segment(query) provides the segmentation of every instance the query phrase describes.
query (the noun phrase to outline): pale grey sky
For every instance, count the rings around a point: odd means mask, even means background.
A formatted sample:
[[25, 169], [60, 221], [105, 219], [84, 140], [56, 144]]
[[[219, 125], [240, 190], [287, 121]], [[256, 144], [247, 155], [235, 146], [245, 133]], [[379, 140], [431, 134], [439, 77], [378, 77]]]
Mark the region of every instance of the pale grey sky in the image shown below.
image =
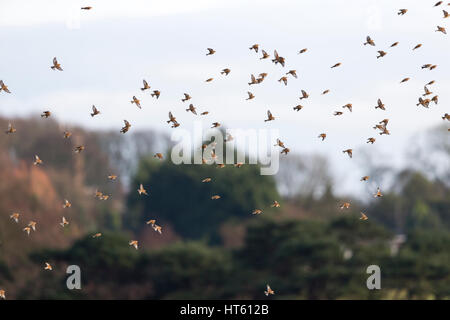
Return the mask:
[[[180, 101], [184, 92], [190, 92], [194, 106], [211, 113], [202, 120], [205, 128], [217, 121], [229, 128], [278, 128], [282, 139], [294, 153], [317, 152], [327, 155], [339, 178], [351, 173], [352, 178], [342, 179], [342, 189], [352, 193], [354, 178], [362, 172], [357, 151], [364, 150], [378, 157], [385, 155], [394, 164], [399, 163], [411, 137], [443, 122], [441, 116], [448, 111], [450, 82], [449, 36], [435, 31], [438, 25], [450, 28], [449, 19], [444, 19], [442, 9], [450, 10], [446, 3], [434, 9], [435, 0], [352, 0], [256, 1], [228, 0], [116, 1], [0, 0], [0, 35], [2, 42], [0, 65], [0, 77], [9, 87], [13, 94], [0, 93], [0, 113], [5, 116], [24, 116], [50, 110], [58, 120], [91, 128], [120, 130], [124, 118], [133, 124], [133, 129], [150, 128], [171, 134], [172, 130], [166, 122], [168, 111], [172, 111], [184, 129], [190, 129], [195, 116], [184, 111], [188, 106]], [[423, 92], [423, 86], [432, 80], [437, 83], [429, 88], [439, 96], [439, 104], [428, 109], [416, 107], [417, 99]], [[258, 58], [262, 55], [247, 49], [256, 42], [272, 56], [274, 48], [286, 59], [286, 68]], [[388, 117], [391, 136], [380, 136], [371, 126]], [[150, 92], [141, 92], [142, 79], [146, 79], [153, 89], [162, 91], [159, 101], [150, 97]], [[267, 71], [268, 77], [263, 83], [249, 87], [250, 74], [257, 74]], [[276, 81], [290, 69], [296, 69], [299, 79], [290, 78], [287, 87]], [[353, 103], [353, 112], [335, 118], [332, 113], [348, 103]], [[57, 72], [50, 69], [53, 56], [57, 56], [65, 72]], [[100, 116], [91, 119], [89, 112], [94, 103], [102, 112]], [[129, 102], [134, 94], [142, 100], [142, 111]], [[264, 122], [267, 109], [271, 110], [277, 120], [269, 123]], [[362, 46], [368, 34], [375, 40], [376, 47]], [[374, 110], [378, 97], [386, 104], [386, 111]], [[348, 148], [356, 150], [351, 161], [341, 151]], [[310, 99], [299, 101], [301, 88], [310, 93]], [[420, 69], [426, 63], [439, 65], [434, 71]], [[377, 49], [389, 52], [383, 59], [376, 59]], [[322, 143], [316, 136], [325, 131], [329, 137]], [[373, 136], [378, 140], [373, 146], [365, 143], [366, 139]], [[208, 46], [218, 51], [212, 56], [205, 56]], [[228, 66], [232, 72], [226, 77], [219, 72]], [[246, 101], [248, 89], [256, 95], [255, 99]], [[403, 16], [396, 15], [400, 7], [410, 10]], [[305, 107], [298, 113], [291, 109], [300, 103]], [[91, 11], [79, 11], [80, 6], [93, 6]], [[398, 84], [405, 76], [412, 78], [408, 83]], [[305, 46], [309, 50], [300, 56], [296, 53]], [[343, 62], [339, 68], [329, 69], [335, 62]], [[423, 43], [423, 48], [411, 51], [417, 43]], [[324, 89], [331, 89], [328, 95], [320, 95]], [[394, 48], [389, 47], [396, 40], [400, 44]], [[215, 79], [210, 83], [203, 82], [210, 77]]]

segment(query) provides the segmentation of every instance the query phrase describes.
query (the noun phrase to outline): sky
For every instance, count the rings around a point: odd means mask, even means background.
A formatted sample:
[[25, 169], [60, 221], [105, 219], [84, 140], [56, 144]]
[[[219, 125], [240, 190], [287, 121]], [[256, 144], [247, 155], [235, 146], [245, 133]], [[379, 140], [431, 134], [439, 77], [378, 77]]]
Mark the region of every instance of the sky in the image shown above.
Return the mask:
[[[320, 153], [328, 158], [337, 178], [350, 177], [341, 181], [342, 190], [353, 192], [355, 183], [364, 172], [364, 159], [358, 155], [366, 152], [376, 159], [400, 166], [413, 137], [443, 123], [443, 113], [450, 113], [448, 92], [450, 88], [449, 36], [435, 31], [438, 25], [450, 29], [450, 18], [444, 20], [442, 9], [450, 11], [447, 3], [433, 8], [436, 1], [420, 0], [303, 0], [256, 1], [244, 0], [217, 1], [213, 0], [120, 1], [0, 0], [0, 34], [1, 40], [0, 77], [8, 86], [12, 94], [0, 93], [0, 115], [8, 117], [36, 115], [45, 110], [51, 110], [55, 118], [65, 124], [76, 124], [87, 128], [120, 130], [125, 118], [133, 125], [132, 130], [153, 129], [171, 135], [174, 130], [166, 122], [170, 110], [185, 130], [192, 130], [195, 120], [201, 121], [205, 129], [218, 122], [230, 129], [278, 129], [281, 138], [294, 154]], [[437, 82], [429, 89], [439, 96], [439, 104], [428, 109], [415, 106], [425, 84], [432, 80]], [[186, 91], [193, 97], [191, 101], [200, 111], [209, 110], [209, 115], [201, 118], [185, 111], [188, 105], [180, 101]], [[389, 118], [390, 136], [381, 136], [371, 127], [385, 118]], [[140, 90], [144, 78], [152, 87], [161, 91], [159, 100]], [[250, 75], [268, 72], [266, 80], [261, 84], [249, 86]], [[287, 60], [284, 68], [271, 62], [274, 48]], [[297, 70], [298, 80], [289, 76], [287, 87], [276, 80], [292, 69]], [[270, 59], [260, 60], [261, 54], [248, 49], [256, 43], [271, 55]], [[332, 113], [348, 103], [353, 103], [353, 113], [345, 111], [343, 116], [335, 117]], [[63, 72], [54, 71], [49, 68], [55, 55], [63, 67]], [[142, 110], [129, 102], [134, 94], [141, 100]], [[102, 112], [100, 116], [93, 118], [89, 115], [93, 104]], [[275, 122], [264, 122], [268, 108], [276, 118]], [[378, 97], [386, 104], [386, 111], [375, 109]], [[349, 159], [341, 150], [354, 148], [354, 159]], [[362, 45], [369, 34], [375, 42], [375, 47]], [[435, 70], [420, 69], [426, 63], [439, 65]], [[299, 101], [302, 89], [309, 93], [309, 99]], [[255, 99], [246, 102], [247, 90], [255, 94]], [[377, 137], [375, 145], [365, 144], [368, 137]], [[377, 50], [387, 51], [385, 58], [377, 59]], [[231, 68], [231, 73], [227, 77], [219, 73], [224, 68]], [[399, 8], [409, 9], [405, 16], [396, 15]], [[324, 131], [328, 138], [323, 142], [316, 137]], [[297, 113], [292, 108], [301, 103], [305, 107]], [[214, 48], [216, 53], [208, 57], [206, 48]], [[91, 11], [79, 10], [83, 6], [93, 6]], [[420, 43], [423, 47], [413, 52], [412, 47]], [[305, 54], [296, 54], [302, 48], [309, 48]], [[329, 68], [337, 62], [343, 63], [339, 68]], [[411, 77], [409, 82], [400, 84], [401, 79]], [[398, 41], [399, 45], [393, 49], [389, 45]], [[320, 95], [326, 88], [331, 91], [326, 95]], [[206, 84], [205, 79], [213, 77], [213, 81]]]

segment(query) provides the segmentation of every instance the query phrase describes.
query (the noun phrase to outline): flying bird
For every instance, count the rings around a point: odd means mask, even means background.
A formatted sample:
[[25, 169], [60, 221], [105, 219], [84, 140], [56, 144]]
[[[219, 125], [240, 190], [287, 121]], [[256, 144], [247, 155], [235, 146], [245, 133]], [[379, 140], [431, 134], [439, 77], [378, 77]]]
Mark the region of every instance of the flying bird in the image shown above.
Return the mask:
[[285, 65], [285, 58], [278, 55], [277, 51], [275, 49], [274, 52], [274, 56], [275, 58], [271, 60], [276, 64], [280, 63], [282, 66], [283, 68]]
[[377, 106], [375, 106], [375, 109], [378, 109], [385, 110], [385, 106], [382, 102], [381, 99], [378, 99], [377, 104]]
[[206, 55], [209, 56], [207, 55], [211, 55], [215, 53], [216, 51], [215, 50], [211, 48], [207, 48], [208, 52]]
[[100, 112], [95, 106], [94, 104], [92, 107], [92, 113], [90, 114], [92, 118], [93, 117], [97, 115], [101, 113]]
[[335, 68], [340, 66], [341, 65], [340, 61], [339, 63], [337, 63], [330, 68]]
[[53, 60], [53, 65], [51, 67], [52, 70], [56, 70], [63, 71], [63, 69], [62, 69], [60, 64], [58, 62], [56, 57], [54, 57]]
[[396, 14], [400, 15], [403, 15], [407, 13], [408, 9], [399, 9], [398, 13]]
[[343, 151], [343, 153], [347, 153], [350, 158], [352, 158], [352, 149], [347, 149]]
[[262, 50], [262, 58], [261, 56], [260, 60], [269, 58], [270, 56], [266, 51]]
[[221, 74], [225, 74], [226, 76], [232, 71], [228, 68], [226, 68], [222, 70], [221, 73]]
[[45, 111], [41, 114], [41, 118], [49, 118], [51, 116], [51, 112], [49, 111]]
[[267, 112], [267, 117], [269, 117], [265, 120], [264, 121], [266, 122], [275, 120], [275, 118], [270, 111], [269, 109]]
[[52, 271], [53, 269], [51, 265], [47, 262], [45, 262], [45, 265], [44, 270], [47, 270]]
[[253, 95], [254, 94], [248, 91], [247, 94], [248, 92], [248, 98], [245, 100], [250, 100], [256, 97]]
[[39, 157], [38, 155], [35, 155], [35, 160], [33, 164], [36, 165], [41, 165], [43, 162]]
[[368, 45], [375, 46], [375, 42], [372, 40], [370, 36], [367, 36], [366, 39], [366, 43], [365, 41], [364, 45], [370, 44]]
[[10, 91], [3, 81], [4, 80], [0, 80], [0, 93], [2, 90], [5, 91], [7, 93], [11, 93]]
[[140, 194], [139, 195], [145, 194], [143, 195], [148, 195], [147, 191], [145, 190], [142, 183], [141, 183], [138, 190], [136, 191]]
[[182, 99], [180, 100], [183, 102], [184, 102], [191, 99], [191, 96], [189, 94], [185, 93], [184, 94], [185, 97]]
[[138, 97], [134, 96], [131, 98], [134, 99], [130, 102], [133, 104], [133, 103], [136, 104], [137, 107], [141, 108], [140, 100], [136, 98]]
[[131, 126], [131, 125], [127, 120], [123, 120], [124, 122], [124, 127], [121, 128], [120, 132], [124, 134], [129, 131], [129, 130]]
[[66, 227], [64, 226], [69, 225], [69, 223], [64, 216], [63, 218], [62, 216], [62, 222], [59, 224], [63, 227]]
[[138, 247], [138, 242], [139, 244], [138, 240], [131, 240], [129, 243], [130, 246], [133, 246], [137, 251]]
[[321, 138], [323, 142], [327, 136], [326, 133], [322, 133], [320, 134], [319, 134], [318, 138]]
[[259, 47], [259, 45], [257, 44], [252, 45], [249, 49], [252, 50], [253, 50], [257, 53], [258, 53]]
[[10, 216], [10, 218], [16, 222], [17, 224], [19, 221], [20, 213], [14, 212], [16, 213], [12, 213]]
[[361, 216], [359, 219], [365, 221], [363, 220], [368, 220], [368, 219], [367, 215], [362, 212], [360, 212]]
[[160, 91], [158, 90], [154, 90], [152, 94], [151, 93], [151, 97], [156, 97], [156, 99], [159, 99], [160, 95]]
[[305, 90], [301, 90], [302, 96], [298, 99], [303, 100], [301, 99], [306, 99], [310, 96], [309, 95]]
[[371, 144], [375, 143], [376, 139], [372, 137], [368, 138], [366, 143], [371, 143]]
[[149, 89], [150, 89], [150, 87], [147, 81], [144, 79], [143, 82], [143, 88], [140, 89], [143, 91]]
[[437, 30], [434, 30], [437, 32], [441, 32], [445, 34], [447, 34], [446, 29], [444, 27], [438, 26], [437, 25]]
[[302, 49], [298, 52], [298, 54], [302, 54], [306, 52], [308, 49], [306, 48]]
[[189, 111], [196, 115], [197, 115], [196, 109], [192, 103], [191, 105], [190, 103], [189, 108], [185, 109], [186, 112], [190, 112]]

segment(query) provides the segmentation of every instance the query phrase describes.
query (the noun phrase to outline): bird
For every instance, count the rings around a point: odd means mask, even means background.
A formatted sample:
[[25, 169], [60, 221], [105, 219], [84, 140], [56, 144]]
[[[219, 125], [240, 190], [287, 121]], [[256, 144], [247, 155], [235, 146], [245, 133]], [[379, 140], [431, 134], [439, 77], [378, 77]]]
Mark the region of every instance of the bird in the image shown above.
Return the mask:
[[127, 120], [123, 120], [124, 122], [124, 127], [121, 128], [120, 132], [124, 134], [129, 131], [129, 130], [131, 126], [131, 125]]
[[41, 165], [43, 162], [39, 157], [38, 155], [35, 155], [35, 160], [33, 164], [36, 166], [37, 165]]
[[302, 49], [298, 52], [298, 54], [302, 54], [306, 52], [308, 49], [306, 48]]
[[444, 27], [438, 26], [437, 25], [437, 30], [434, 30], [437, 32], [441, 32], [445, 34], [447, 34], [446, 29]]
[[148, 195], [147, 191], [145, 190], [142, 183], [141, 183], [138, 190], [136, 191], [140, 194], [139, 195], [145, 194], [143, 195]]
[[151, 97], [156, 97], [156, 99], [159, 99], [160, 95], [160, 91], [158, 90], [154, 90], [152, 94], [151, 93]]
[[20, 213], [15, 212], [10, 215], [10, 219], [14, 220], [17, 224], [19, 221]]
[[222, 198], [218, 195], [214, 195], [210, 198], [213, 200], [216, 200]]
[[152, 220], [149, 220], [145, 223], [148, 225], [153, 225], [151, 226], [155, 225], [156, 221], [155, 219], [150, 219]]
[[264, 50], [262, 50], [262, 58], [261, 56], [260, 60], [269, 58], [271, 56]]
[[61, 66], [58, 62], [56, 57], [54, 57], [53, 60], [53, 65], [51, 67], [52, 70], [56, 70], [63, 71], [62, 67]]
[[187, 101], [191, 99], [191, 96], [189, 94], [185, 93], [184, 94], [184, 98], [181, 99], [182, 103], [183, 102]]
[[23, 231], [27, 233], [28, 237], [30, 235], [31, 229], [30, 227], [27, 227], [23, 228]]
[[431, 68], [432, 66], [432, 64], [426, 64], [421, 67], [422, 69]]
[[117, 175], [111, 174], [112, 175], [108, 175], [108, 179], [112, 181], [115, 181], [117, 179]]
[[92, 113], [90, 114], [92, 118], [93, 117], [97, 115], [101, 113], [100, 112], [95, 106], [94, 104], [92, 107]]
[[36, 228], [37, 222], [33, 221], [31, 221], [28, 223], [28, 227], [29, 227], [34, 231], [36, 231]]
[[434, 84], [436, 82], [433, 80], [429, 82], [428, 81], [427, 86], [430, 86]]
[[320, 134], [319, 134], [318, 138], [321, 138], [323, 142], [327, 136], [326, 133], [322, 133]]
[[221, 124], [218, 122], [214, 122], [213, 124], [212, 122], [212, 127], [210, 128], [216, 128], [220, 126]]
[[64, 226], [69, 225], [69, 223], [64, 216], [63, 218], [62, 216], [62, 222], [59, 224], [63, 227], [66, 227]]
[[385, 106], [382, 102], [381, 99], [378, 99], [377, 104], [377, 106], [375, 106], [375, 109], [379, 109], [378, 108], [382, 110], [385, 110]]
[[78, 146], [76, 146], [74, 150], [75, 153], [82, 153], [80, 152], [84, 151], [85, 147], [82, 145]]
[[382, 197], [383, 196], [379, 187], [378, 186], [377, 191], [374, 195], [375, 198]]
[[425, 93], [421, 96], [425, 96], [433, 94], [432, 93], [425, 85], [424, 87], [424, 91]]
[[331, 90], [327, 89], [323, 91], [322, 94], [323, 95], [324, 95], [330, 92], [330, 91]]
[[131, 240], [129, 243], [130, 246], [133, 246], [137, 251], [138, 247], [138, 242], [139, 244], [138, 240]]
[[211, 48], [207, 48], [208, 52], [206, 55], [209, 56], [207, 55], [211, 55], [215, 53], [216, 51], [215, 50]]
[[225, 74], [226, 76], [232, 71], [228, 68], [226, 68], [222, 70], [221, 73], [221, 74]]
[[279, 81], [280, 83], [282, 80], [285, 85], [286, 86], [287, 86], [287, 82], [288, 80], [286, 76], [281, 77], [278, 81]]
[[286, 74], [286, 75], [290, 74], [291, 75], [295, 78], [297, 78], [298, 77], [296, 71], [297, 70], [289, 70]]
[[343, 151], [343, 153], [347, 153], [350, 158], [352, 158], [352, 149], [347, 149]]
[[339, 111], [335, 111], [334, 114], [334, 116], [339, 116], [343, 114], [343, 112]]
[[438, 96], [437, 95], [435, 96], [430, 100], [433, 101], [437, 106], [438, 102]]
[[403, 79], [402, 79], [400, 83], [402, 83], [406, 82], [410, 80], [410, 78], [405, 78]]
[[283, 152], [286, 156], [290, 151], [290, 149], [288, 148], [283, 148], [281, 152], [279, 153], [283, 154]]
[[376, 52], [380, 53], [379, 54], [377, 57], [377, 59], [383, 57], [387, 54], [385, 51], [380, 50]]
[[279, 139], [277, 139], [276, 142], [277, 143], [273, 146], [278, 146], [282, 148], [285, 148], [285, 146], [283, 142]]
[[44, 270], [47, 270], [52, 271], [53, 269], [51, 265], [47, 262], [45, 262], [45, 266]]
[[346, 107], [351, 113], [352, 111], [352, 104], [350, 103], [347, 104], [342, 107], [343, 108], [345, 109]]
[[395, 42], [389, 47], [394, 47], [398, 45], [399, 43], [400, 42]]
[[151, 88], [146, 80], [144, 78], [143, 83], [143, 88], [140, 89], [143, 91]]
[[426, 108], [428, 108], [429, 107], [430, 99], [422, 99], [420, 96], [418, 100], [419, 102], [415, 105], [417, 106], [421, 105]]
[[445, 113], [443, 117], [442, 115], [442, 119], [444, 120], [446, 120], [450, 121], [450, 114], [446, 113]]
[[436, 7], [442, 4], [443, 2], [444, 1], [439, 1], [433, 6]]
[[196, 109], [193, 104], [190, 104], [188, 108], [184, 110], [187, 112], [189, 112], [189, 111], [196, 115], [197, 115]]
[[41, 114], [41, 118], [49, 118], [51, 116], [51, 112], [49, 111], [45, 111]]
[[201, 182], [204, 183], [211, 182], [212, 179], [208, 177], [208, 178], [203, 179]]
[[133, 103], [136, 104], [137, 107], [141, 108], [140, 100], [136, 98], [138, 97], [134, 96], [131, 98], [134, 99], [130, 102], [133, 104]]
[[267, 117], [269, 117], [265, 120], [264, 121], [266, 122], [275, 120], [275, 118], [270, 111], [269, 109], [267, 112]]
[[254, 75], [252, 73], [251, 75], [251, 80], [248, 84], [248, 85], [257, 84], [258, 82]]
[[254, 209], [256, 210], [253, 210], [252, 215], [258, 215], [262, 213], [262, 210], [258, 209]]
[[379, 134], [381, 135], [385, 134], [383, 135], [390, 135], [390, 131], [385, 127], [383, 129]]
[[98, 238], [102, 236], [102, 233], [97, 233], [93, 235], [92, 234], [92, 238]]
[[89, 6], [86, 7], [81, 7], [81, 10], [90, 10], [93, 8]]
[[5, 290], [1, 289], [0, 290], [0, 298], [4, 299], [5, 301], [6, 297], [6, 293]]
[[254, 94], [248, 91], [247, 94], [248, 92], [248, 98], [245, 100], [250, 100], [256, 97], [253, 95]]
[[432, 65], [429, 69], [430, 71], [438, 67], [436, 66], [438, 65]]
[[64, 131], [64, 136], [63, 134], [64, 139], [67, 139], [71, 137], [72, 133], [68, 131]]
[[169, 116], [169, 120], [166, 122], [169, 123], [171, 122], [175, 123], [177, 122], [176, 119], [170, 111], [168, 115]]
[[297, 111], [297, 112], [301, 110], [303, 107], [302, 105], [298, 105], [294, 107], [293, 106], [293, 110]]
[[342, 64], [340, 62], [335, 64], [330, 68], [335, 68], [340, 66]]
[[272, 207], [279, 208], [280, 206], [279, 202], [275, 200], [274, 200], [271, 206]]
[[341, 204], [340, 207], [341, 210], [345, 209], [349, 209], [351, 204], [349, 202], [345, 202]]
[[241, 162], [237, 162], [239, 163], [234, 164], [234, 168], [235, 167], [239, 168], [243, 166], [243, 163]]
[[282, 66], [283, 68], [285, 65], [285, 58], [278, 55], [277, 50], [274, 50], [274, 55], [275, 59], [272, 59], [272, 63], [273, 62], [276, 64], [280, 63]]
[[7, 86], [4, 84], [3, 80], [0, 80], [0, 93], [2, 90], [5, 91], [7, 93], [11, 93]]
[[370, 36], [367, 36], [366, 39], [366, 43], [365, 41], [364, 45], [370, 44], [368, 45], [375, 46], [375, 42], [372, 40]]
[[213, 81], [214, 78], [209, 78], [205, 80], [205, 82], [209, 82]]
[[368, 181], [370, 178], [370, 176], [364, 176], [359, 180], [362, 181]]
[[382, 125], [387, 126], [388, 122], [389, 124], [389, 119], [383, 119], [383, 120], [378, 123], [380, 124], [384, 124]]
[[302, 99], [306, 99], [310, 96], [309, 95], [306, 91], [302, 89], [301, 91], [302, 95], [299, 99], [302, 100]]
[[396, 14], [400, 15], [403, 15], [407, 13], [408, 9], [399, 9], [398, 13]]
[[153, 226], [152, 224], [152, 228], [157, 232], [160, 234], [162, 234], [162, 227], [158, 225], [154, 224]]
[[271, 289], [269, 285], [267, 283], [266, 287], [266, 291], [265, 289], [264, 293], [266, 296], [273, 295], [276, 293]]
[[257, 44], [252, 45], [249, 49], [252, 50], [253, 50], [257, 53], [258, 53], [259, 47], [259, 45]]
[[450, 16], [448, 12], [445, 10], [443, 10], [444, 18], [448, 18]]
[[360, 212], [361, 216], [359, 219], [362, 220], [368, 220], [368, 218], [366, 214], [362, 212]]
[[70, 208], [71, 207], [71, 203], [66, 199], [64, 201], [63, 208]]
[[415, 50], [419, 48], [422, 47], [422, 44], [418, 44], [412, 49]]
[[152, 157], [157, 158], [160, 160], [164, 159], [163, 158], [163, 154], [161, 153], [154, 153], [156, 154]]
[[371, 137], [369, 138], [368, 138], [366, 143], [369, 143], [373, 144], [376, 140], [375, 138]]

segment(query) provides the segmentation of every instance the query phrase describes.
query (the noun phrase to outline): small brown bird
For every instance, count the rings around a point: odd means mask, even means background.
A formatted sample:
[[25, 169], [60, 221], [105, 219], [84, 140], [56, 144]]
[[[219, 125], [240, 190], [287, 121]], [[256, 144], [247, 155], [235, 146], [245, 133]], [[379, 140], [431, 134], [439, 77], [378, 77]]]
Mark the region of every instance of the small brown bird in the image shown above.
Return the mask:
[[112, 181], [115, 181], [117, 179], [117, 175], [111, 174], [112, 175], [108, 175], [108, 179]]
[[366, 216], [367, 215], [362, 212], [360, 212], [361, 216], [359, 219], [365, 221], [363, 220], [368, 220], [368, 217]]
[[381, 197], [383, 196], [379, 187], [378, 186], [376, 194], [374, 194], [375, 199], [376, 198]]
[[286, 75], [290, 74], [291, 75], [295, 78], [298, 78], [296, 71], [297, 70], [291, 70], [287, 72]]
[[423, 69], [429, 68], [433, 65], [431, 64], [426, 64], [421, 67]]
[[298, 112], [299, 111], [304, 107], [302, 105], [298, 105], [294, 107], [293, 106], [293, 110]]
[[330, 92], [330, 91], [331, 90], [327, 89], [323, 91], [322, 94], [323, 95], [324, 95]]
[[28, 237], [30, 235], [31, 229], [30, 227], [27, 227], [23, 228], [23, 231], [27, 233]]
[[152, 220], [149, 220], [145, 223], [148, 225], [153, 225], [151, 226], [155, 225], [156, 221], [155, 219], [150, 219]]
[[387, 54], [387, 52], [380, 50], [376, 52], [380, 53], [379, 54], [377, 57], [377, 59], [383, 57]]
[[260, 60], [269, 58], [270, 56], [266, 51], [262, 50], [262, 58], [261, 56]]
[[37, 222], [34, 221], [30, 221], [28, 225], [28, 227], [29, 227], [34, 231], [36, 231], [36, 228]]
[[302, 49], [298, 52], [298, 54], [302, 54], [306, 52], [308, 49], [306, 48]]
[[163, 160], [163, 154], [161, 153], [154, 153], [156, 154], [152, 157], [157, 158], [160, 160]]
[[366, 39], [366, 43], [365, 41], [364, 45], [370, 44], [368, 45], [375, 46], [375, 42], [372, 40], [370, 36], [367, 36]]
[[92, 110], [91, 117], [95, 117], [93, 116], [100, 114], [100, 112], [95, 106], [94, 104], [92, 107]]
[[184, 94], [185, 97], [182, 99], [180, 100], [183, 102], [184, 102], [191, 99], [191, 96], [189, 94], [185, 93]]
[[403, 15], [407, 13], [408, 9], [399, 9], [399, 12], [396, 14], [400, 15]]
[[347, 104], [342, 107], [343, 108], [345, 109], [346, 107], [351, 113], [352, 111], [352, 104], [350, 103]]
[[248, 91], [247, 94], [248, 92], [248, 98], [245, 100], [250, 100], [256, 97], [253, 95], [254, 94]]
[[204, 183], [211, 182], [212, 179], [208, 177], [208, 178], [203, 179], [201, 182]]
[[252, 215], [258, 215], [262, 213], [262, 210], [258, 209], [254, 209], [256, 210], [253, 210]]
[[87, 7], [81, 7], [81, 10], [90, 10], [93, 8], [89, 6]]
[[206, 56], [214, 54], [216, 51], [215, 50], [211, 48], [207, 48], [208, 52], [206, 55]]
[[350, 158], [352, 158], [352, 149], [347, 149], [343, 151], [343, 153], [347, 153]]
[[279, 139], [277, 139], [276, 142], [277, 143], [273, 146], [278, 146], [282, 148], [285, 148], [285, 146], [283, 142]]
[[396, 47], [399, 43], [400, 42], [395, 42], [389, 47]]
[[196, 115], [197, 115], [196, 109], [193, 104], [190, 104], [188, 109], [186, 109], [186, 112], [190, 112], [189, 111]]
[[143, 91], [151, 88], [146, 80], [144, 78], [143, 83], [143, 88], [140, 89]]
[[271, 206], [272, 207], [279, 208], [280, 206], [281, 205], [277, 202], [279, 201], [274, 200]]
[[424, 91], [425, 93], [421, 96], [425, 96], [433, 94], [432, 93], [425, 85], [424, 87]]
[[213, 200], [216, 200], [222, 198], [218, 195], [214, 195], [210, 198]]
[[214, 78], [209, 78], [205, 80], [205, 82], [209, 82], [213, 81]]
[[52, 70], [56, 70], [63, 71], [63, 69], [62, 69], [60, 64], [58, 62], [56, 57], [54, 57], [53, 60], [53, 65], [51, 67]]
[[369, 143], [373, 144], [376, 140], [375, 138], [371, 137], [369, 138], [368, 138], [366, 143]]
[[267, 283], [266, 287], [266, 291], [264, 291], [264, 293], [266, 296], [273, 295], [276, 293], [271, 289], [269, 285]]
[[281, 152], [279, 153], [282, 154], [284, 153], [286, 156], [290, 151], [290, 149], [288, 148], [283, 148]]
[[406, 82], [410, 80], [410, 78], [405, 78], [403, 79], [402, 79], [400, 83], [402, 83]]
[[2, 90], [5, 91], [7, 93], [11, 93], [7, 86], [4, 84], [3, 80], [0, 80], [0, 93]]
[[341, 210], [345, 209], [349, 209], [351, 204], [349, 202], [345, 202], [341, 204], [340, 207]]
[[130, 102], [133, 104], [133, 103], [140, 108], [141, 108], [140, 101], [136, 96], [133, 96], [132, 99], [134, 99]]
[[446, 29], [443, 27], [437, 26], [437, 30], [434, 31], [439, 32], [441, 32], [445, 34], [447, 34]]
[[251, 80], [248, 84], [248, 85], [257, 84], [258, 82], [254, 75], [252, 73], [251, 75]]
[[309, 95], [305, 90], [301, 90], [302, 96], [298, 98], [301, 99], [299, 100], [306, 99], [310, 96]]
[[343, 112], [339, 111], [335, 111], [334, 114], [334, 116], [339, 116], [343, 114]]
[[129, 130], [131, 126], [131, 124], [126, 120], [124, 120], [124, 127], [121, 128], [120, 132], [124, 134], [129, 131]]
[[430, 100], [433, 101], [435, 104], [436, 106], [438, 103], [438, 96], [437, 95], [435, 96]]
[[66, 199], [64, 201], [63, 208], [70, 208], [71, 207], [71, 203]]
[[68, 131], [64, 131], [64, 136], [63, 134], [64, 139], [67, 139], [71, 137], [72, 133]]
[[433, 80], [431, 81], [428, 83], [427, 82], [427, 86], [430, 86], [434, 84], [436, 82]]
[[418, 44], [412, 49], [415, 50], [419, 48], [422, 47], [422, 44]]
[[320, 138], [322, 139], [323, 142], [327, 136], [326, 133], [322, 133], [317, 137]]
[[75, 153], [80, 153], [85, 150], [85, 147], [82, 145], [78, 146], [76, 146], [74, 150]]
[[275, 59], [272, 59], [272, 63], [273, 62], [276, 64], [280, 63], [282, 66], [283, 68], [285, 65], [285, 58], [278, 55], [277, 51], [275, 49], [274, 51], [274, 55]]
[[370, 178], [370, 176], [364, 176], [359, 180], [362, 181], [368, 181]]
[[206, 115], [210, 113], [207, 111], [202, 112], [200, 115]]
[[244, 164], [245, 163], [239, 162], [235, 164], [234, 163], [234, 167], [241, 168]]
[[389, 122], [389, 119], [383, 119], [383, 120], [378, 123], [380, 124], [384, 124], [382, 125], [387, 126]]
[[438, 65], [432, 65], [429, 69], [430, 71], [438, 67], [436, 66]]
[[443, 2], [444, 1], [439, 1], [433, 6], [436, 7], [442, 4]]
[[341, 65], [340, 61], [339, 63], [337, 63], [330, 68], [335, 68], [340, 66]]
[[6, 293], [5, 290], [1, 289], [0, 290], [0, 298], [4, 299], [5, 301], [6, 297]]
[[258, 53], [259, 47], [259, 45], [257, 44], [252, 45], [249, 49], [252, 50], [253, 50], [257, 53]]
[[20, 213], [12, 213], [10, 216], [10, 218], [16, 222], [17, 224], [19, 221]]
[[138, 246], [139, 242], [138, 240], [131, 240], [129, 243], [130, 246], [132, 246], [137, 250], [138, 250]]
[[177, 122], [176, 119], [170, 111], [168, 115], [169, 116], [169, 120], [166, 122], [169, 123], [171, 122], [175, 123]]
[[444, 18], [448, 18], [449, 17], [449, 13], [445, 10], [443, 10]]
[[51, 112], [49, 111], [44, 111], [41, 115], [42, 118], [49, 118], [51, 116]]
[[154, 90], [152, 94], [151, 93], [151, 97], [156, 97], [156, 99], [159, 99], [160, 95], [160, 91], [158, 90]]
[[275, 118], [270, 111], [269, 109], [267, 112], [267, 117], [269, 117], [265, 120], [264, 121], [266, 122], [275, 120]]
[[51, 265], [47, 262], [45, 262], [45, 266], [44, 270], [47, 270], [52, 271], [53, 270]]
[[33, 164], [36, 165], [41, 165], [43, 162], [39, 157], [38, 155], [35, 155], [35, 160]]
[[381, 99], [378, 99], [377, 104], [377, 106], [375, 106], [375, 109], [379, 109], [378, 108], [382, 110], [385, 110], [385, 106], [382, 102]]
[[281, 77], [278, 81], [279, 81], [280, 83], [282, 80], [285, 85], [286, 86], [287, 86], [287, 82], [288, 80], [286, 76]]
[[69, 225], [69, 223], [64, 216], [63, 218], [62, 216], [62, 222], [60, 224], [63, 228], [67, 225]]
[[153, 226], [152, 224], [152, 228], [155, 229], [153, 230], [159, 233], [160, 234], [162, 234], [162, 227], [158, 225], [154, 224]]
[[102, 233], [97, 233], [93, 235], [92, 234], [92, 238], [98, 238], [102, 236]]
[[426, 108], [428, 108], [429, 107], [430, 99], [422, 99], [421, 97], [417, 100], [420, 102], [415, 105], [417, 106], [421, 105]]
[[221, 124], [218, 122], [214, 122], [213, 124], [212, 122], [212, 127], [210, 128], [216, 128], [220, 126]]
[[443, 120], [447, 120], [450, 121], [450, 114], [447, 113], [446, 112], [442, 118]]
[[221, 73], [221, 74], [225, 74], [226, 76], [232, 71], [228, 68], [226, 68], [222, 70]]
[[145, 190], [142, 183], [141, 183], [138, 190], [137, 190], [139, 194], [140, 195], [145, 194], [143, 195], [148, 195], [147, 191]]
[[382, 134], [386, 135], [390, 135], [390, 132], [385, 126], [382, 131], [383, 132], [378, 133], [381, 135], [384, 135]]

